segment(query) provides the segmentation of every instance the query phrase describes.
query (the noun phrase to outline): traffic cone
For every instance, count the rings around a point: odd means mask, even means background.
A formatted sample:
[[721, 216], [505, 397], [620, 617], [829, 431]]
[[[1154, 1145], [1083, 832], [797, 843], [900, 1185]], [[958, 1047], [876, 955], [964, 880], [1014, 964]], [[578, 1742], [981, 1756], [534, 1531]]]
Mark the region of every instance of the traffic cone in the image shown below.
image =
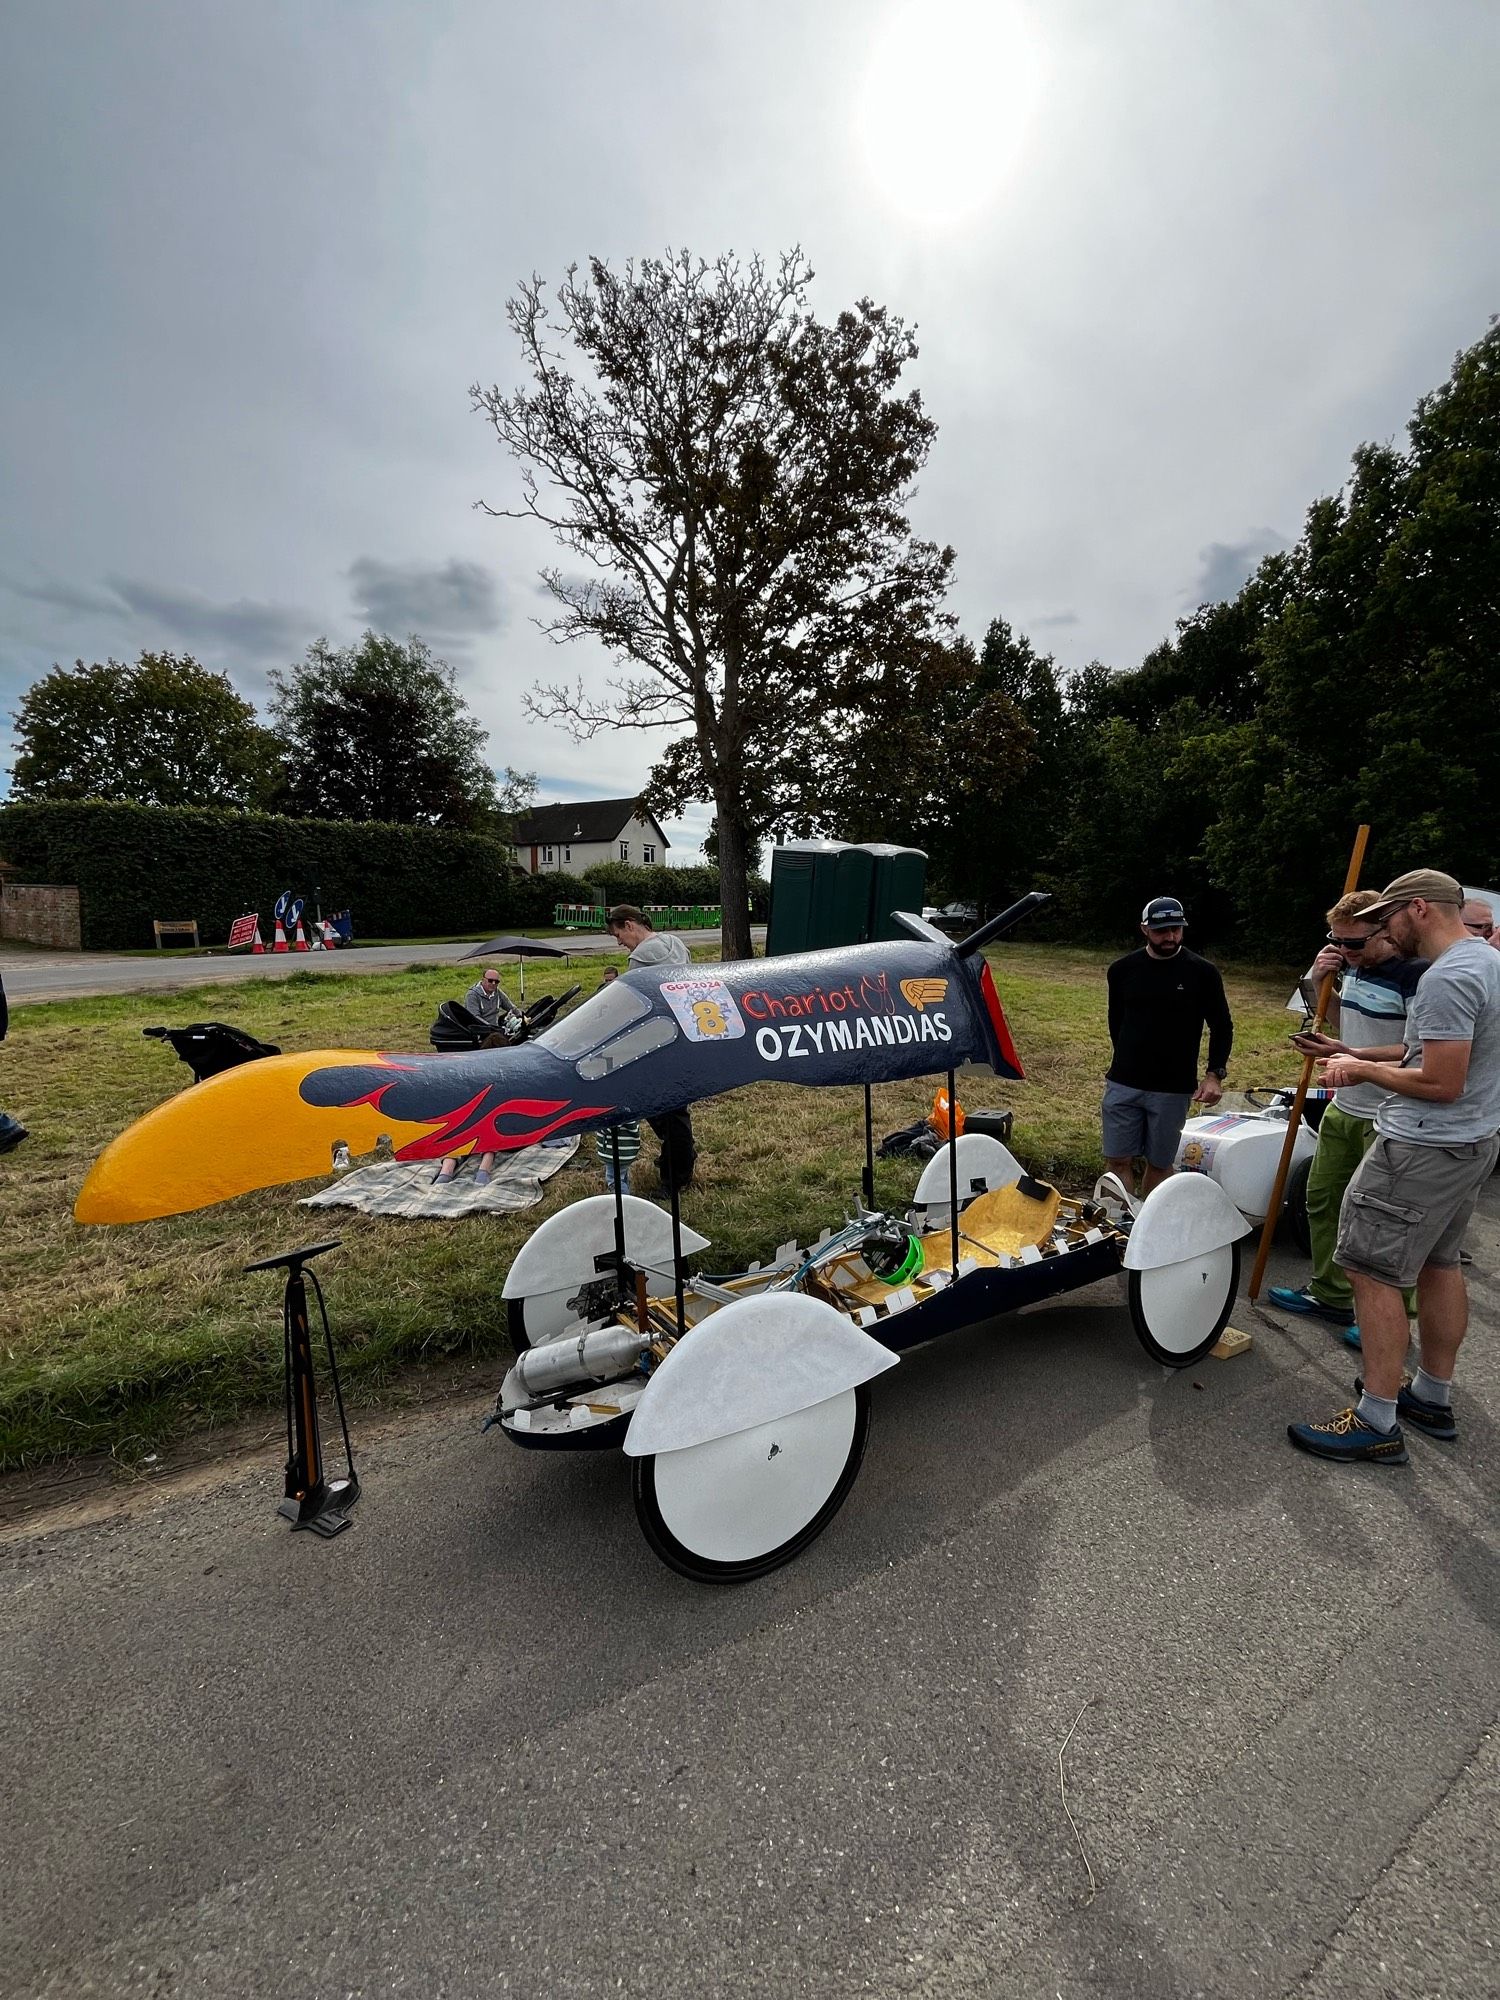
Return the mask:
[[303, 925], [302, 917], [299, 910], [296, 920], [294, 938], [292, 949], [304, 953], [310, 949]]
[[275, 920], [274, 938], [271, 948], [272, 953], [286, 953], [289, 948], [281, 915], [278, 911]]
[[257, 919], [251, 947], [251, 955], [264, 955], [267, 949], [260, 932]]

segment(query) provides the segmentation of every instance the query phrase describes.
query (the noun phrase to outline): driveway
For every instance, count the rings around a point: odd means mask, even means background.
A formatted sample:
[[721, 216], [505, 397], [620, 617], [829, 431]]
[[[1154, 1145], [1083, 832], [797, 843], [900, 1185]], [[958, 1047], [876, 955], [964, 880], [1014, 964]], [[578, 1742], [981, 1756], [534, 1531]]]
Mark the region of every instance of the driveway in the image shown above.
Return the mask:
[[[886, 1995], [972, 2000], [1257, 2000], [1488, 2000], [1500, 1987], [1494, 1893], [1500, 1774], [1496, 1486], [1500, 1471], [1500, 1205], [1491, 1193], [1474, 1231], [1476, 1332], [1465, 1355], [1457, 1448], [1414, 1437], [1407, 1468], [1328, 1468], [1288, 1448], [1287, 1418], [1336, 1408], [1355, 1364], [1326, 1328], [1236, 1310], [1252, 1351], [1175, 1375], [1145, 1359], [1114, 1282], [916, 1351], [878, 1382], [870, 1453], [844, 1511], [801, 1561], [754, 1586], [695, 1588], [656, 1563], [635, 1527], [625, 1458], [526, 1453], [478, 1432], [479, 1395], [355, 1439], [365, 1490], [352, 1532], [325, 1544], [281, 1524], [273, 1416], [264, 1459], [201, 1483], [142, 1490], [128, 1511], [84, 1525], [33, 1524], [0, 1547], [5, 1996], [528, 1996], [528, 2000]], [[321, 1266], [339, 1332], [339, 1258]]]

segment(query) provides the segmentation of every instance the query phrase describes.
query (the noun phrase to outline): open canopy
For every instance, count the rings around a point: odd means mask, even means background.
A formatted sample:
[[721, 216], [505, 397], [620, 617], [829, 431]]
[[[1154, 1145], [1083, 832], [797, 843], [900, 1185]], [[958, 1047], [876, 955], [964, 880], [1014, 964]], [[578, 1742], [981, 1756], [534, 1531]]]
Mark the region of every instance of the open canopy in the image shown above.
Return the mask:
[[569, 951], [548, 941], [517, 937], [501, 937], [463, 953], [459, 962], [499, 955], [529, 956], [568, 959]]

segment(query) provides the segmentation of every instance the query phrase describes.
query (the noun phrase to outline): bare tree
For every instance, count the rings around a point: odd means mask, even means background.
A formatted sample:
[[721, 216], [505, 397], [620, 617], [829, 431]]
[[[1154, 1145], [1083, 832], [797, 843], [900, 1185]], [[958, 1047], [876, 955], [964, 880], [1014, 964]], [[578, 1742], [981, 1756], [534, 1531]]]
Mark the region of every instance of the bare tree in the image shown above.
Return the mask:
[[541, 521], [587, 570], [543, 570], [556, 610], [541, 626], [558, 643], [591, 636], [612, 651], [617, 676], [595, 697], [579, 682], [538, 687], [528, 699], [537, 718], [563, 721], [582, 740], [604, 729], [672, 729], [679, 734], [651, 775], [651, 799], [660, 809], [707, 797], [715, 806], [726, 956], [751, 954], [746, 868], [754, 844], [771, 828], [836, 684], [851, 691], [868, 679], [872, 663], [916, 654], [953, 623], [940, 609], [954, 553], [912, 537], [904, 506], [936, 431], [917, 394], [896, 392], [916, 345], [901, 321], [865, 299], [824, 325], [807, 308], [812, 269], [792, 250], [772, 273], [759, 258], [700, 261], [683, 252], [613, 270], [601, 260], [570, 269], [551, 309], [535, 276], [507, 306], [531, 382], [511, 395], [474, 385], [473, 402], [523, 468], [522, 505], [484, 512]]

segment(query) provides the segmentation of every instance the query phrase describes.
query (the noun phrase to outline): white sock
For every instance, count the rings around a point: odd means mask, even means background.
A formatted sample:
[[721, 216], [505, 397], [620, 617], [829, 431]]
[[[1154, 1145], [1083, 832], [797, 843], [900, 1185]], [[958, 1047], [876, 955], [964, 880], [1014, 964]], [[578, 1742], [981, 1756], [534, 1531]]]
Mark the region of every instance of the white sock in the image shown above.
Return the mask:
[[1424, 1401], [1446, 1408], [1451, 1406], [1452, 1381], [1434, 1377], [1423, 1368], [1419, 1367], [1411, 1384], [1412, 1392]]

